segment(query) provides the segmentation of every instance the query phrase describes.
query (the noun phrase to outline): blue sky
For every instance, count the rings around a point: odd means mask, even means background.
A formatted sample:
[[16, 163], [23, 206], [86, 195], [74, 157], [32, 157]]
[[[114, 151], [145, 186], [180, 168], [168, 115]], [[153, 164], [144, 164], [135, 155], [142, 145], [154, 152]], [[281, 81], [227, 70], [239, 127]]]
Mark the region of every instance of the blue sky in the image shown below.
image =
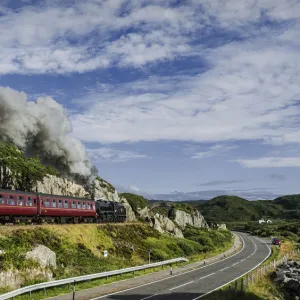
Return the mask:
[[0, 86], [25, 92], [30, 101], [35, 101], [40, 97], [49, 96], [64, 107], [73, 128], [71, 135], [81, 140], [93, 164], [98, 167], [100, 175], [121, 189], [175, 199], [186, 198], [208, 198], [224, 193], [240, 195], [249, 198], [275, 198], [278, 194], [299, 193], [300, 159], [299, 103], [300, 97], [300, 2], [295, 0], [249, 0], [239, 1], [195, 0], [185, 1], [137, 0], [39, 1], [22, 0], [0, 2]]

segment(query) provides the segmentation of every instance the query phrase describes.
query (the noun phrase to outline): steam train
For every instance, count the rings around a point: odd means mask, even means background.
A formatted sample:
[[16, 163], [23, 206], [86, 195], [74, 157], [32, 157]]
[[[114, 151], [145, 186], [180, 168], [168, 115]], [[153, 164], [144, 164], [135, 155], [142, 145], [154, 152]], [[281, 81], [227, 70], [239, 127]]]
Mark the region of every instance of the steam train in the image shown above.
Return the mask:
[[73, 223], [91, 223], [114, 222], [124, 222], [126, 219], [126, 208], [120, 203], [102, 200], [93, 200], [82, 198], [73, 197], [39, 193], [17, 191], [13, 190], [6, 190], [0, 189], [0, 224], [13, 223], [35, 223], [39, 224], [44, 223], [56, 223], [60, 224]]

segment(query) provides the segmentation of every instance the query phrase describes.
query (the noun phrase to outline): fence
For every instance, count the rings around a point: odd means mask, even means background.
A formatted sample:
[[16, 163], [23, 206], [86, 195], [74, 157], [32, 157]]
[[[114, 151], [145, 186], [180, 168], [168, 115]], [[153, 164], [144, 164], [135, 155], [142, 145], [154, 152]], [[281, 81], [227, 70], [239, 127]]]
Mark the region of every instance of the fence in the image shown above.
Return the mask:
[[75, 291], [76, 283], [85, 281], [89, 281], [95, 279], [104, 278], [108, 279], [109, 276], [120, 275], [133, 272], [137, 271], [144, 270], [161, 266], [163, 268], [164, 265], [168, 265], [172, 266], [172, 264], [176, 264], [179, 262], [185, 262], [189, 261], [185, 258], [177, 258], [169, 260], [155, 263], [139, 266], [117, 270], [107, 272], [99, 273], [70, 278], [52, 281], [37, 284], [28, 286], [0, 295], [0, 300], [10, 299], [14, 299], [15, 296], [21, 295], [27, 293], [31, 296], [31, 292], [39, 290], [43, 290], [46, 295], [46, 289], [48, 288], [60, 286], [65, 285], [73, 285], [73, 299], [75, 295]]
[[242, 277], [213, 292], [207, 295], [202, 298], [204, 300], [236, 299], [242, 296], [247, 292], [249, 285], [258, 282], [262, 278], [271, 272], [275, 271], [277, 267], [287, 261], [291, 257], [300, 253], [300, 249], [298, 249], [286, 254], [284, 257], [277, 260], [270, 261], [263, 264], [246, 274]]

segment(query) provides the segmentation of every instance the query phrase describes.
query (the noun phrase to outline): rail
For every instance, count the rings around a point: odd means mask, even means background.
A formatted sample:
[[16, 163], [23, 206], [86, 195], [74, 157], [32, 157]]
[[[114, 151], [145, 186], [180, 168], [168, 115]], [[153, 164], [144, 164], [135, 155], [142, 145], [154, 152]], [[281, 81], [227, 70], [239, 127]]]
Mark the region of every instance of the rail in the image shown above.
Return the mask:
[[166, 265], [172, 265], [172, 264], [184, 261], [184, 262], [188, 262], [188, 259], [184, 258], [176, 258], [170, 260], [139, 266], [117, 270], [87, 275], [64, 279], [51, 281], [28, 286], [19, 289], [0, 295], [0, 300], [10, 299], [14, 299], [14, 297], [27, 293], [31, 294], [32, 291], [42, 290], [46, 291], [46, 288], [49, 288], [63, 285], [72, 284], [74, 285], [74, 292], [75, 290], [75, 286], [77, 282], [87, 281], [95, 279], [104, 278], [108, 278], [109, 276], [120, 275], [127, 273], [153, 268]]

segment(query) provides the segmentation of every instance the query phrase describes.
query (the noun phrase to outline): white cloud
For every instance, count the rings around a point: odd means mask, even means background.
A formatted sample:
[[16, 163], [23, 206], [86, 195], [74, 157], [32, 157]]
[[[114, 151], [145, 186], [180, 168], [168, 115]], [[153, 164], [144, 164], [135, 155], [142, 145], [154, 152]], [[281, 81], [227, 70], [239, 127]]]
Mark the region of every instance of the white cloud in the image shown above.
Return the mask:
[[103, 147], [101, 148], [91, 149], [87, 149], [88, 154], [90, 158], [93, 163], [98, 163], [102, 161], [123, 162], [134, 159], [146, 158], [148, 156], [147, 155], [134, 152], [130, 151], [120, 150], [107, 147]]
[[196, 159], [200, 159], [214, 156], [223, 154], [235, 148], [236, 148], [236, 146], [232, 146], [217, 144], [218, 145], [211, 146], [207, 151], [197, 152], [193, 154], [192, 158]]
[[262, 158], [254, 159], [242, 159], [234, 160], [237, 162], [248, 168], [264, 168], [285, 167], [300, 167], [300, 157], [260, 157]]
[[[200, 38], [206, 38], [214, 30], [220, 28], [233, 32], [237, 32], [244, 37], [250, 37], [254, 35], [264, 35], [271, 30], [266, 26], [252, 26], [264, 18], [276, 22], [296, 21], [300, 13], [300, 4], [295, 0], [283, 0], [277, 3], [271, 0], [250, 0], [240, 1], [230, 0], [225, 2], [220, 0], [191, 1], [177, 7], [171, 6], [174, 1], [140, 1], [132, 0], [98, 1], [94, 0], [86, 1], [64, 1], [42, 1], [34, 5], [25, 5], [17, 10], [12, 10], [2, 5], [0, 9], [1, 13], [0, 22], [1, 31], [0, 42], [0, 69], [2, 74], [20, 73], [24, 74], [33, 73], [55, 73], [84, 72], [106, 67], [110, 65], [127, 66], [142, 66], [148, 63], [172, 59], [179, 56], [201, 55], [194, 42]], [[292, 26], [289, 30], [283, 33], [279, 38], [283, 41], [295, 42], [295, 35], [299, 35], [297, 28]]]

